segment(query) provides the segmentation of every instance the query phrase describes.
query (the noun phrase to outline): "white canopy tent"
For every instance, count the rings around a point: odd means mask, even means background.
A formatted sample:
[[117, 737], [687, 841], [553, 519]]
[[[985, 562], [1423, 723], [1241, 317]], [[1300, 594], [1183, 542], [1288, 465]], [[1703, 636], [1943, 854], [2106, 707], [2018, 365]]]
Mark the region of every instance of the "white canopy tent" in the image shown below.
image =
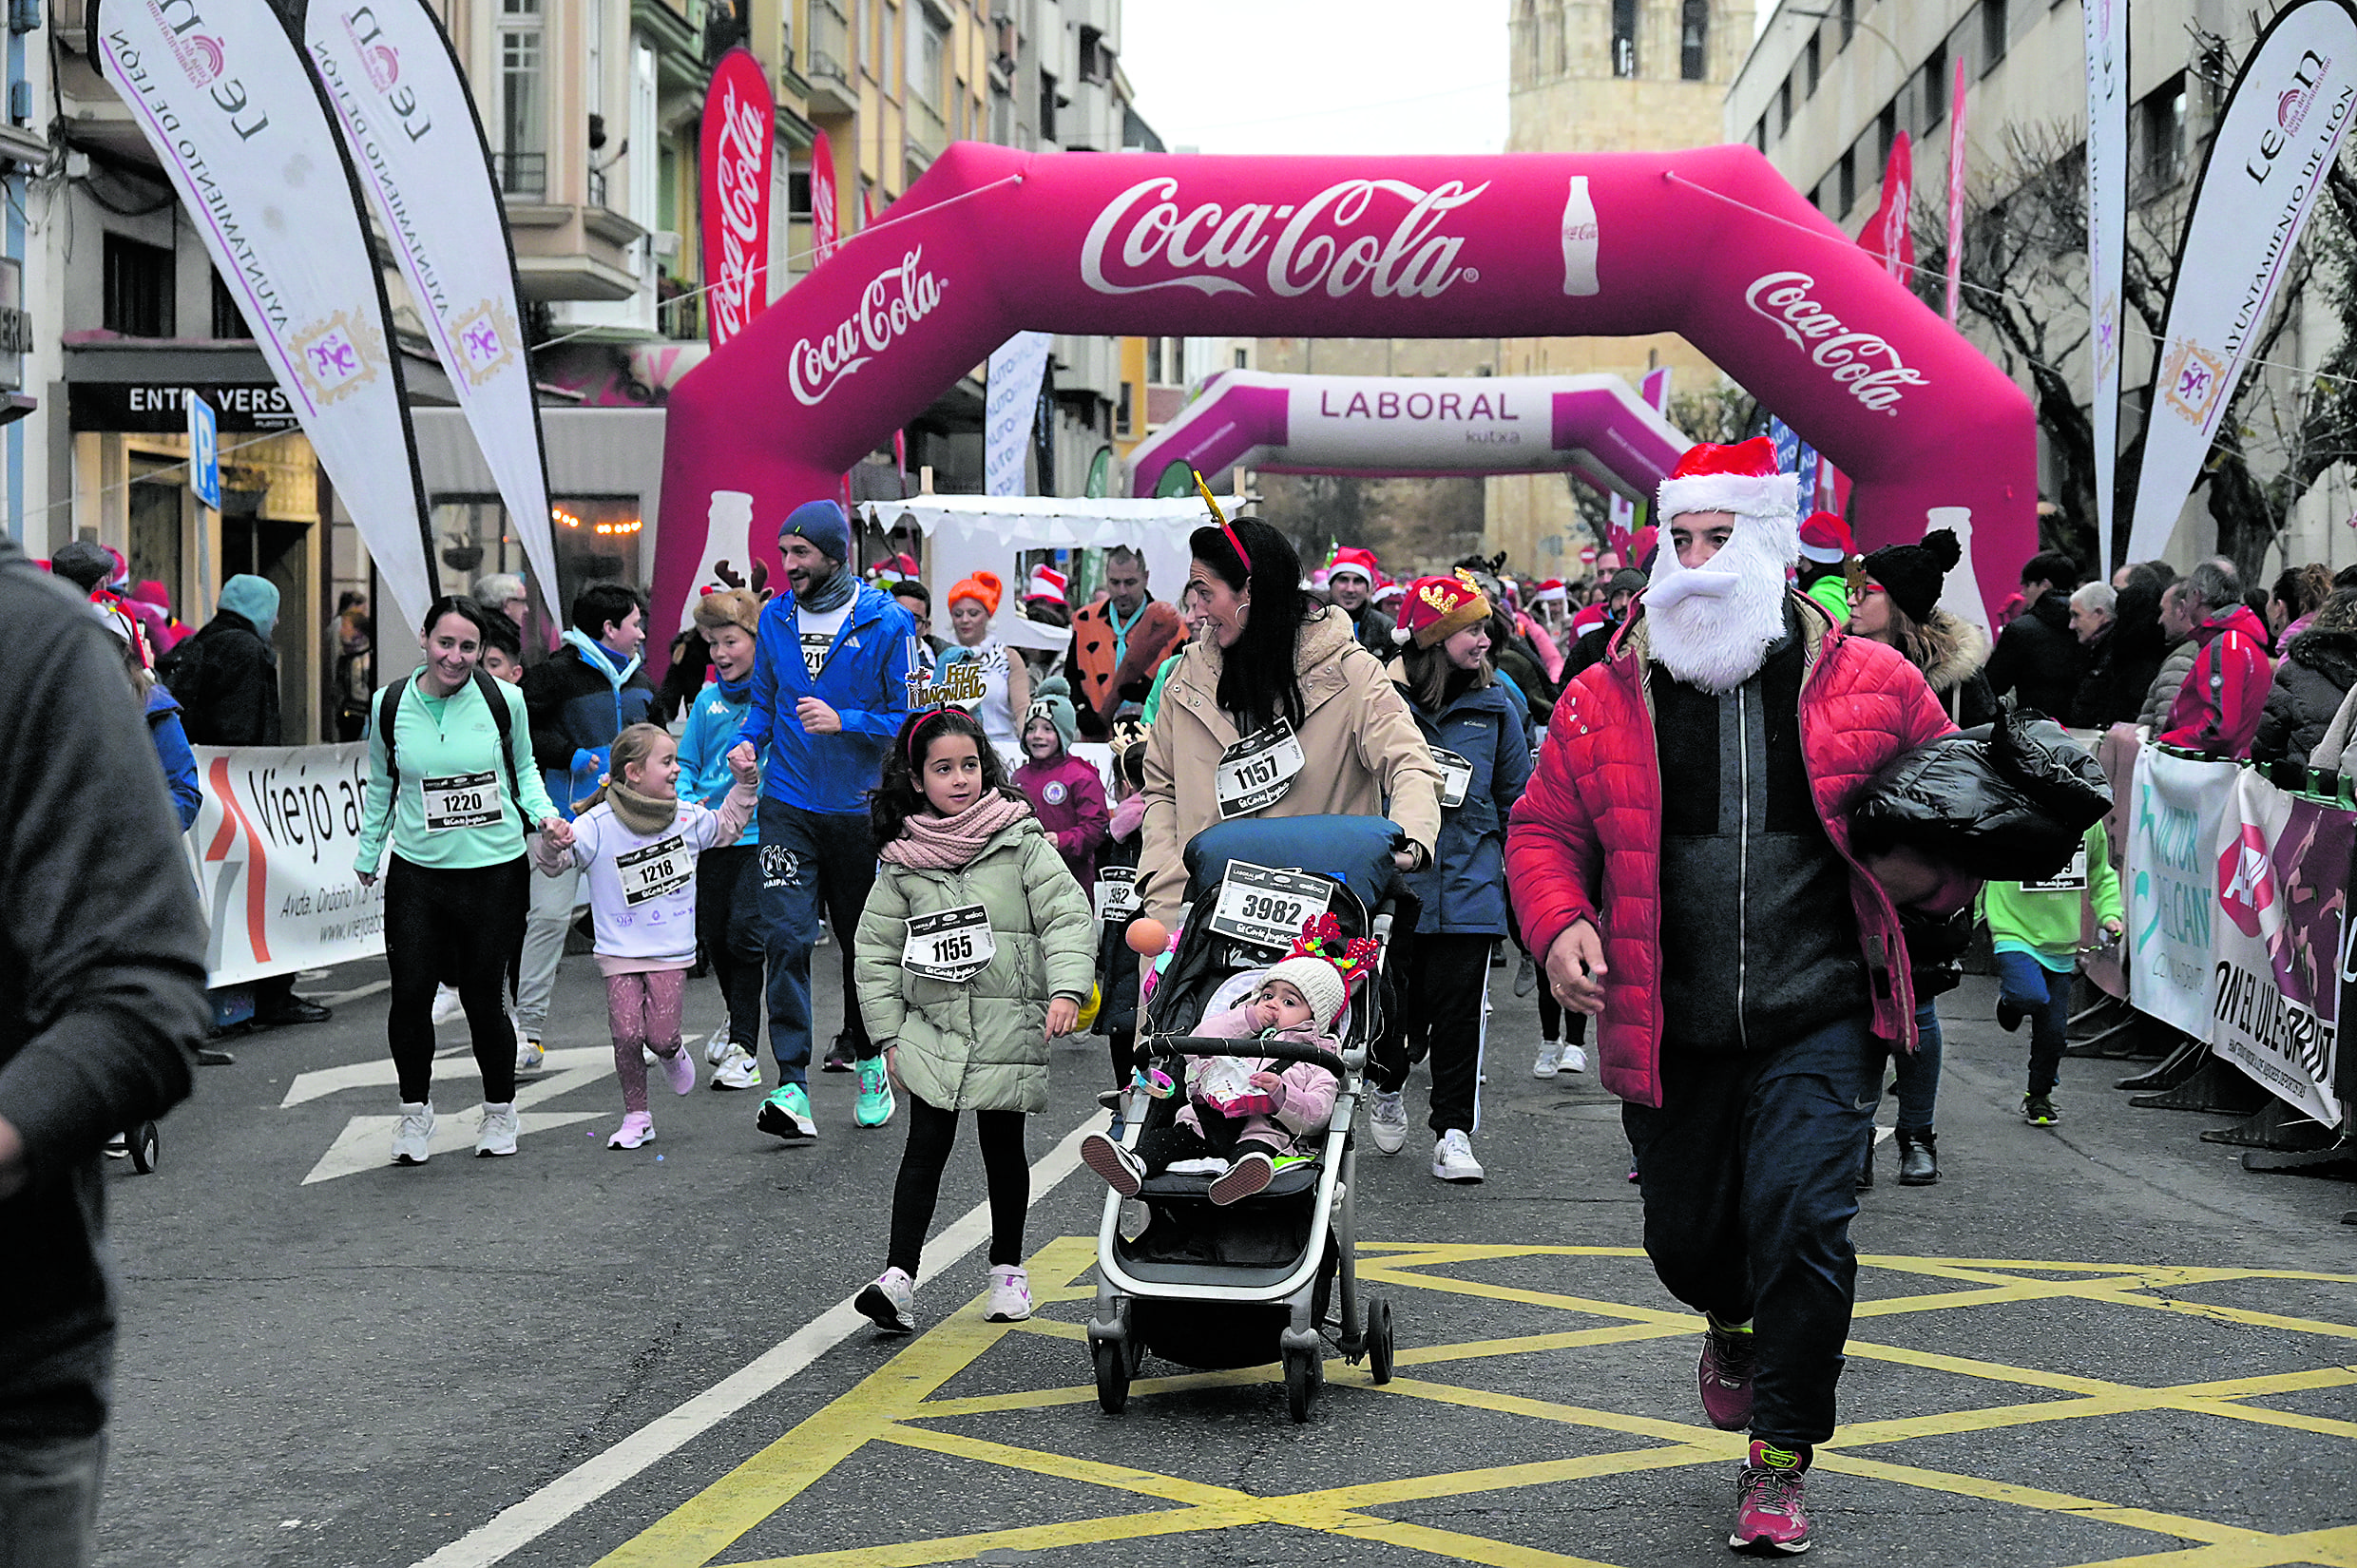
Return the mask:
[[[1025, 619], [1020, 612], [1024, 577], [1017, 564], [1021, 551], [1127, 545], [1140, 552], [1147, 568], [1149, 592], [1175, 603], [1183, 588], [1189, 564], [1188, 534], [1211, 521], [1200, 498], [1083, 498], [925, 495], [899, 501], [872, 501], [859, 504], [865, 522], [886, 532], [908, 518], [926, 539], [924, 578], [936, 598], [975, 570], [993, 571], [1006, 585], [1006, 596], [993, 623], [993, 634], [1006, 645], [1059, 652], [1070, 643], [1070, 631]], [[1228, 496], [1219, 505], [1230, 516], [1244, 502]]]

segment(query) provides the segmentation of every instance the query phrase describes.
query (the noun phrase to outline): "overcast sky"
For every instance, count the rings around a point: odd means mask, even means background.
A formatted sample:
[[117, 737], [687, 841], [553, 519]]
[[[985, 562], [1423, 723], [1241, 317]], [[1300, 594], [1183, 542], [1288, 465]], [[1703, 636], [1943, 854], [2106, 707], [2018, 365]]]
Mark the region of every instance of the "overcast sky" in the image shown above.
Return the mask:
[[1135, 0], [1122, 7], [1122, 60], [1140, 113], [1174, 152], [1186, 145], [1207, 153], [1401, 153], [1497, 152], [1504, 148], [1507, 119], [1507, 0]]

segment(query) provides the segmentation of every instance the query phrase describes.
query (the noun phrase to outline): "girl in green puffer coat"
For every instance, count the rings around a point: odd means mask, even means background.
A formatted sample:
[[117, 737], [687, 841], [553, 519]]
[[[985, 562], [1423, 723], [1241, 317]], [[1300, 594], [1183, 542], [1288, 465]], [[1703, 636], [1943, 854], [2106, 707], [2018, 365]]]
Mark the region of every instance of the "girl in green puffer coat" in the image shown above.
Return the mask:
[[887, 1332], [913, 1332], [913, 1281], [961, 1109], [974, 1111], [992, 1217], [987, 1318], [1017, 1322], [1030, 1316], [1026, 1272], [1021, 1265], [1028, 1187], [1024, 1118], [1046, 1106], [1049, 1041], [1072, 1030], [1093, 982], [1095, 931], [1090, 904], [973, 717], [956, 708], [912, 714], [899, 731], [870, 809], [881, 864], [853, 942], [855, 986], [863, 1019], [908, 1099], [909, 1136], [894, 1193], [887, 1269], [855, 1301]]

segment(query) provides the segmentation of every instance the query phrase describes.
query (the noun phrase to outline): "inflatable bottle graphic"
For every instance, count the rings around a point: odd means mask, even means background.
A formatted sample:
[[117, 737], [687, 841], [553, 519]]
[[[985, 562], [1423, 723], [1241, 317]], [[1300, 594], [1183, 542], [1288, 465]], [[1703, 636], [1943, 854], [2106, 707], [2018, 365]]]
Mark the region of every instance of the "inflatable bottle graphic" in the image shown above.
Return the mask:
[[691, 626], [695, 602], [706, 589], [726, 586], [751, 587], [753, 558], [750, 537], [754, 499], [749, 492], [723, 489], [711, 492], [708, 505], [706, 533], [699, 564], [691, 580], [688, 597], [681, 606], [680, 631]]
[[1569, 296], [1594, 296], [1600, 292], [1598, 271], [1600, 230], [1586, 175], [1570, 177], [1566, 204], [1562, 219], [1561, 234], [1564, 266], [1563, 294]]
[[1979, 627], [1985, 634], [1993, 634], [1992, 621], [1976, 572], [1972, 545], [1972, 517], [1970, 508], [1962, 507], [1928, 507], [1926, 533], [1945, 528], [1955, 532], [1961, 550], [1960, 562], [1946, 576], [1938, 606]]

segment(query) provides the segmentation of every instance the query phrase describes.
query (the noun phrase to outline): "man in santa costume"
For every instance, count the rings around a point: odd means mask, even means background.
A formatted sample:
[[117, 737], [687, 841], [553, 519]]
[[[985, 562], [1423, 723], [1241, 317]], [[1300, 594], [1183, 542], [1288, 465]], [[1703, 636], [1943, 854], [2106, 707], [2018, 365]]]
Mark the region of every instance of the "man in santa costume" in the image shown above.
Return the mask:
[[1337, 548], [1328, 565], [1327, 587], [1331, 601], [1352, 618], [1357, 641], [1379, 659], [1389, 660], [1398, 652], [1390, 638], [1394, 623], [1392, 617], [1371, 603], [1371, 595], [1383, 579], [1378, 560], [1372, 551], [1357, 547]]
[[1642, 1183], [1645, 1249], [1669, 1292], [1705, 1315], [1698, 1376], [1703, 1413], [1717, 1428], [1751, 1432], [1729, 1544], [1764, 1555], [1809, 1548], [1805, 1482], [1814, 1445], [1830, 1439], [1856, 1272], [1849, 1229], [1888, 1039], [1911, 1048], [1913, 1001], [1894, 902], [1849, 849], [1849, 804], [1881, 766], [1951, 728], [1921, 676], [1891, 648], [1844, 634], [1818, 606], [1787, 586], [1798, 550], [1796, 485], [1764, 440], [1694, 448], [1658, 489], [1662, 547], [1644, 593], [1601, 662], [1578, 675], [1558, 701], [1533, 780], [1510, 817], [1505, 868], [1520, 924], [1563, 1004], [1600, 1017], [1600, 1081], [1619, 1097]]

